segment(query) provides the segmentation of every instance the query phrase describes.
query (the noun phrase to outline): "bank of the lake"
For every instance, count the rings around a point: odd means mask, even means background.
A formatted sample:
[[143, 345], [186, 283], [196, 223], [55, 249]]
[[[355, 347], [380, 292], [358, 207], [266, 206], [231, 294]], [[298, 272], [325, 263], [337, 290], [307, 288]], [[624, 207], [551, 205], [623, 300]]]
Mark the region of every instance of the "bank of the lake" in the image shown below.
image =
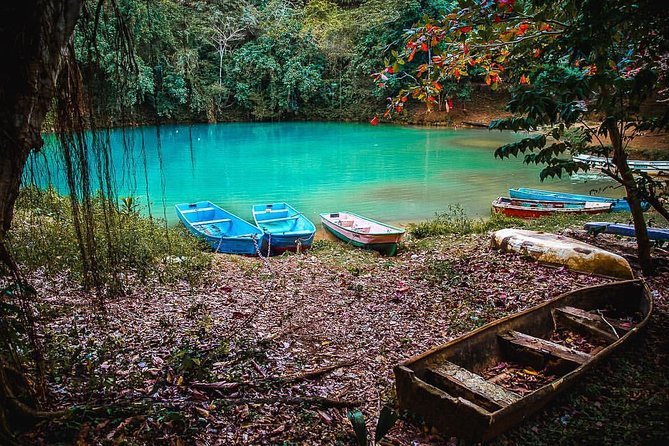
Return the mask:
[[[334, 242], [318, 242], [310, 253], [270, 258], [271, 271], [261, 259], [218, 255], [200, 284], [144, 282], [131, 286], [126, 295], [108, 301], [105, 321], [94, 318], [88, 295], [63, 278], [46, 280], [38, 270], [32, 278], [41, 298], [38, 305], [48, 343], [47, 359], [57, 364], [49, 381], [56, 407], [82, 406], [106, 410], [80, 410], [69, 420], [44, 423], [22, 437], [31, 444], [122, 442], [131, 439], [134, 444], [355, 444], [345, 408], [331, 407], [335, 402], [360, 408], [372, 426], [382, 404], [395, 405], [392, 367], [400, 361], [493, 320], [524, 309], [569, 290], [601, 282], [605, 279], [539, 265], [516, 255], [503, 254], [490, 248], [488, 234], [458, 234], [407, 241], [397, 257], [389, 258]], [[654, 295], [656, 312], [639, 344], [607, 360], [571, 392], [498, 439], [495, 445], [532, 444], [657, 444], [669, 434], [667, 351], [669, 273], [665, 271], [648, 280]], [[403, 418], [389, 433], [390, 444], [450, 445], [454, 443]], [[601, 236], [593, 242], [629, 256], [634, 252], [634, 245], [609, 236]], [[578, 230], [569, 234], [591, 241], [585, 233]], [[320, 371], [309, 379], [299, 379], [305, 372]]]

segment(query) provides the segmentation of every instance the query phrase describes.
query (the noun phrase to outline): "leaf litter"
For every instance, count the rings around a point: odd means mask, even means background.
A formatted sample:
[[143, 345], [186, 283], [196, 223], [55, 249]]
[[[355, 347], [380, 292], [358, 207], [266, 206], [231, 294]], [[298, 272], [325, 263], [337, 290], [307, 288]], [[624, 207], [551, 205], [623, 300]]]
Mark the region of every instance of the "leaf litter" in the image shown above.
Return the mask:
[[[346, 416], [348, 408], [357, 407], [372, 421], [385, 404], [395, 405], [393, 365], [501, 317], [512, 314], [579, 287], [602, 283], [607, 279], [544, 266], [490, 249], [487, 235], [435, 237], [429, 245], [409, 241], [394, 259], [324, 241], [308, 253], [271, 258], [272, 275], [267, 273], [261, 259], [217, 255], [213, 267], [200, 285], [136, 282], [131, 293], [108, 302], [104, 318], [95, 315], [88, 295], [66, 279], [31, 278], [39, 291], [42, 335], [53, 372], [49, 377], [52, 407], [81, 407], [71, 421], [45, 423], [24, 435], [34, 445], [69, 440], [82, 444], [226, 444], [351, 444], [356, 440]], [[551, 375], [510, 364], [497, 364], [498, 383], [525, 394], [551, 380]], [[446, 444], [453, 442], [401, 419], [386, 437], [391, 444]], [[665, 274], [649, 282], [666, 315], [665, 292], [669, 280]], [[578, 344], [578, 337], [560, 340]]]

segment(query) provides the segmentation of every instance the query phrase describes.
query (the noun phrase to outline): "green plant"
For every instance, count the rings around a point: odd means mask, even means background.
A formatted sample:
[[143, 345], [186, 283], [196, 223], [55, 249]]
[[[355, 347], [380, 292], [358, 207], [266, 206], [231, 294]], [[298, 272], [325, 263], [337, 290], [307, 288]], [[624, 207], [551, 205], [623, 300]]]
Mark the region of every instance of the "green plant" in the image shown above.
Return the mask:
[[397, 421], [398, 417], [397, 413], [388, 406], [384, 406], [379, 415], [374, 436], [373, 441], [369, 438], [369, 434], [367, 428], [365, 418], [362, 412], [358, 410], [348, 411], [347, 416], [354, 430], [358, 446], [366, 446], [378, 444], [381, 440], [387, 434]]

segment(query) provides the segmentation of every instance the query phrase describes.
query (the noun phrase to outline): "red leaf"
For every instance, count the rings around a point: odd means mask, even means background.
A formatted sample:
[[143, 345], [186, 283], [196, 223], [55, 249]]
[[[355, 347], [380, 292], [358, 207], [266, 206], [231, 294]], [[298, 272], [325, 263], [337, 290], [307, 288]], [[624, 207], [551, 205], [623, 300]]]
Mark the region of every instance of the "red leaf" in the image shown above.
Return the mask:
[[463, 33], [467, 33], [472, 31], [472, 26], [464, 26], [460, 28], [459, 27], [459, 31]]
[[426, 43], [421, 43], [421, 50], [426, 52], [428, 51], [428, 47]]
[[377, 115], [375, 115], [370, 122], [371, 125], [374, 126], [378, 125], [379, 121], [379, 119]]

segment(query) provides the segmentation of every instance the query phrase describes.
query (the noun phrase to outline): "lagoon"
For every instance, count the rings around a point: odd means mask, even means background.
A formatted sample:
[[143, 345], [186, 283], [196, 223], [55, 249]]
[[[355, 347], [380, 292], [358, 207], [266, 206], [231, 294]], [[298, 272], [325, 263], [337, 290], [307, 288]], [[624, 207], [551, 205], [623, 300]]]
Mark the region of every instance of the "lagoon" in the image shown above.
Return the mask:
[[[174, 204], [208, 199], [243, 218], [251, 220], [251, 205], [257, 203], [287, 201], [317, 223], [319, 213], [347, 210], [394, 223], [402, 223], [427, 219], [453, 205], [460, 205], [469, 216], [489, 216], [491, 200], [506, 194], [509, 187], [534, 187], [584, 193], [611, 185], [609, 181], [593, 179], [588, 181], [568, 179], [539, 181], [540, 166], [524, 166], [521, 159], [494, 159], [494, 148], [521, 137], [510, 133], [493, 132], [483, 129], [452, 129], [323, 122], [284, 122], [280, 123], [236, 123], [183, 125], [117, 129], [110, 132], [114, 178], [120, 197], [132, 195], [138, 198], [143, 212], [175, 222]], [[63, 172], [57, 163], [50, 162], [48, 172], [39, 161], [33, 171], [38, 183], [52, 182], [59, 191], [66, 192]], [[613, 196], [622, 194], [606, 191]]]

